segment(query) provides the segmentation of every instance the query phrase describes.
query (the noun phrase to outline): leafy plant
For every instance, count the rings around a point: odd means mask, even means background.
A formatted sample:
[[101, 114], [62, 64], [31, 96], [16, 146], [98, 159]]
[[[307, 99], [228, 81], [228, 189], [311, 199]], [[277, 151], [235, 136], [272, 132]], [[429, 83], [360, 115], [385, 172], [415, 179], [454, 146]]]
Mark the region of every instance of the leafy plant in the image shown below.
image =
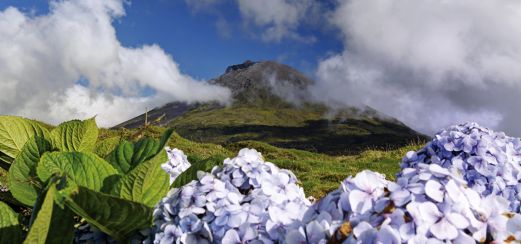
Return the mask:
[[0, 202], [0, 243], [8, 243], [10, 242], [17, 243], [21, 242], [22, 238], [22, 230], [18, 220], [18, 214], [13, 211], [6, 203]]
[[169, 175], [159, 166], [167, 160], [166, 154], [160, 153], [153, 158], [139, 165], [119, 180], [112, 190], [113, 194], [122, 198], [142, 203], [152, 208], [169, 190]]
[[84, 187], [78, 186], [73, 186], [60, 191], [58, 198], [77, 215], [85, 219], [91, 224], [95, 226], [104, 232], [121, 241], [125, 241], [133, 231], [149, 227], [152, 223], [152, 209], [140, 203], [130, 201], [114, 196], [94, 191]]
[[73, 228], [74, 221], [73, 220], [73, 214], [71, 210], [56, 203], [54, 200], [57, 190], [57, 184], [53, 178], [53, 183], [49, 184], [47, 190], [41, 193], [42, 200], [41, 205], [35, 206], [39, 209], [33, 215], [35, 221], [32, 221], [30, 230], [24, 243], [70, 243], [72, 240], [74, 235]]
[[0, 116], [0, 164], [9, 171], [8, 176], [9, 188], [13, 196], [22, 204], [32, 209], [32, 217], [26, 234], [22, 229], [17, 215], [7, 204], [0, 202], [0, 243], [19, 243], [25, 238], [25, 243], [69, 243], [73, 240], [75, 223], [81, 219], [121, 242], [126, 242], [135, 231], [152, 225], [152, 208], [169, 189], [169, 175], [160, 169], [160, 164], [168, 160], [164, 149], [172, 134], [172, 130], [167, 130], [160, 140], [145, 137], [134, 143], [113, 137], [98, 142], [98, 129], [94, 118], [83, 121], [75, 120], [62, 123], [50, 131], [35, 121], [13, 116]]
[[41, 125], [35, 121], [13, 116], [0, 116], [0, 156], [1, 166], [7, 169], [14, 159], [21, 151], [23, 147], [28, 139], [35, 135], [40, 136], [46, 136], [49, 132]]
[[27, 206], [33, 206], [38, 195], [38, 191], [42, 188], [42, 181], [37, 177], [36, 168], [41, 157], [44, 153], [52, 150], [51, 143], [45, 138], [38, 136], [34, 136], [26, 142], [19, 155], [14, 161], [9, 171], [9, 187], [11, 192], [16, 199]]

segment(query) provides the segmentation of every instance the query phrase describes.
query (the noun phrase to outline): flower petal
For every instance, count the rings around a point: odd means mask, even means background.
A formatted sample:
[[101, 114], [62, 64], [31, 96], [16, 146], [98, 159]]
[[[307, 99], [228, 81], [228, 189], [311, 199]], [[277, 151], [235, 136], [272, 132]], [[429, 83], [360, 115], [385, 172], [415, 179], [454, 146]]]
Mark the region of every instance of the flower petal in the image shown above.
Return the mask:
[[442, 218], [441, 220], [434, 224], [429, 228], [430, 232], [437, 238], [443, 240], [450, 240], [454, 239], [458, 236], [458, 232], [457, 228], [450, 223], [446, 218]]
[[372, 209], [371, 208], [373, 204], [369, 194], [368, 193], [357, 190], [353, 190], [349, 195], [349, 200], [351, 208], [354, 212], [360, 213], [364, 213], [370, 209]]
[[446, 217], [450, 223], [452, 223], [455, 227], [459, 229], [463, 229], [469, 226], [469, 222], [465, 217], [460, 214], [456, 213], [450, 213], [446, 215]]
[[425, 193], [432, 199], [438, 202], [443, 202], [444, 192], [442, 189], [442, 185], [438, 182], [434, 180], [430, 180], [426, 182], [425, 187]]

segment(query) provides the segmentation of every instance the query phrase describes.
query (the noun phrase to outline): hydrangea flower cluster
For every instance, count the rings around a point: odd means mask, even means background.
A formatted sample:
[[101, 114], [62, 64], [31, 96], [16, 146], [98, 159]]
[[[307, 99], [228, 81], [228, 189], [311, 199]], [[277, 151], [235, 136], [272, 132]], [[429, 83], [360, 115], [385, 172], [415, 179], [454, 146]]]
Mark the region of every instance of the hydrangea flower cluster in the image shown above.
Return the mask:
[[401, 167], [402, 171], [399, 177], [404, 178], [414, 169], [418, 170], [428, 166], [441, 174], [449, 174], [458, 181], [464, 182], [482, 197], [490, 195], [501, 195], [510, 202], [510, 211], [520, 212], [521, 196], [521, 142], [518, 138], [508, 137], [502, 132], [497, 132], [481, 127], [474, 122], [451, 127], [437, 134], [433, 140], [422, 149], [417, 152], [409, 152], [403, 160]]
[[264, 161], [260, 153], [251, 149], [242, 149], [236, 158], [225, 160], [223, 167], [214, 167], [211, 173], [199, 173], [198, 179], [180, 188], [173, 189], [156, 207], [154, 214], [154, 220], [155, 230], [154, 243], [239, 243], [252, 242], [273, 243], [284, 242], [287, 231], [300, 227], [304, 211], [310, 206], [310, 202], [306, 199], [302, 188], [298, 186], [296, 177], [288, 170], [280, 169], [273, 164]]
[[500, 242], [521, 241], [521, 215], [519, 215], [521, 178], [521, 149], [520, 140], [480, 127], [475, 122], [452, 127], [437, 134], [433, 141], [417, 152], [408, 152], [403, 161], [396, 182], [386, 181], [383, 175], [368, 171], [364, 171], [343, 181], [340, 188], [329, 194], [308, 210], [304, 217], [302, 226], [289, 232], [285, 239], [289, 243], [324, 243], [329, 240], [343, 241], [349, 243], [440, 243], [444, 242], [467, 243], [483, 242], [493, 240]]
[[188, 169], [191, 165], [188, 160], [186, 155], [180, 150], [176, 148], [172, 149], [169, 147], [165, 147], [166, 152], [168, 157], [168, 161], [161, 165], [161, 168], [165, 171], [170, 175], [170, 183], [171, 185], [180, 174]]

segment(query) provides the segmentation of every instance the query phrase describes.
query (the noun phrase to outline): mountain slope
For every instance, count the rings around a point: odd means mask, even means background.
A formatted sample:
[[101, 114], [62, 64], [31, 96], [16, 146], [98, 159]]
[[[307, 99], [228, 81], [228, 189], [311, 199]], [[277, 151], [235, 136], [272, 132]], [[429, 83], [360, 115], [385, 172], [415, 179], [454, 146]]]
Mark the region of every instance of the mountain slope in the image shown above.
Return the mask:
[[[174, 128], [182, 136], [193, 141], [217, 143], [224, 146], [241, 141], [261, 141], [278, 147], [299, 149], [336, 155], [357, 153], [368, 148], [395, 148], [405, 145], [414, 140], [423, 140], [427, 138], [409, 128], [397, 120], [384, 115], [370, 108], [361, 109], [349, 107], [333, 111], [323, 104], [307, 102], [307, 88], [313, 81], [289, 66], [269, 61], [255, 63], [248, 61], [244, 63], [228, 67], [225, 74], [209, 82], [228, 87], [232, 90], [233, 102], [229, 107], [212, 103], [196, 104], [171, 103], [148, 112], [148, 120], [152, 121], [162, 117], [158, 124]], [[145, 115], [142, 115], [115, 127], [135, 128], [144, 124]]]

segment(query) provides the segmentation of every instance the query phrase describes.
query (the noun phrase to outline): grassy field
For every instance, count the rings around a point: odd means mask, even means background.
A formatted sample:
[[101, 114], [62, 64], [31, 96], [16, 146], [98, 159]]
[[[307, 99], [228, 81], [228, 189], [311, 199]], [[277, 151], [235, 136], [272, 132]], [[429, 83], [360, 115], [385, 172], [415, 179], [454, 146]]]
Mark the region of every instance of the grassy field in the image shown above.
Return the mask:
[[385, 174], [387, 179], [393, 179], [399, 168], [399, 163], [407, 151], [420, 149], [420, 145], [410, 145], [398, 149], [385, 151], [381, 150], [367, 150], [357, 155], [341, 156], [331, 156], [299, 150], [278, 148], [261, 142], [248, 141], [234, 144], [228, 149], [236, 152], [243, 147], [254, 148], [261, 152], [266, 161], [272, 162], [278, 166], [293, 171], [301, 183], [307, 195], [319, 198], [323, 196], [332, 190], [338, 188], [340, 182], [347, 177], [355, 174], [365, 169], [369, 169], [375, 171]]
[[[223, 158], [234, 157], [241, 148], [253, 148], [261, 152], [265, 160], [273, 163], [282, 168], [288, 169], [295, 173], [302, 185], [307, 195], [319, 198], [323, 196], [328, 192], [338, 187], [340, 182], [347, 177], [363, 170], [368, 169], [382, 173], [386, 175], [387, 179], [393, 179], [399, 168], [399, 163], [407, 151], [420, 149], [421, 144], [412, 144], [397, 149], [389, 150], [366, 150], [356, 155], [340, 156], [333, 156], [300, 150], [280, 148], [262, 142], [254, 141], [245, 141], [229, 144], [223, 146], [215, 144], [194, 142], [184, 138], [175, 133], [171, 138], [170, 147], [182, 149], [193, 161], [203, 160], [212, 157], [219, 157]], [[122, 138], [133, 140], [138, 133], [134, 130], [127, 131], [119, 130], [110, 130], [102, 129], [98, 140], [118, 140]], [[165, 129], [161, 127], [149, 127], [141, 136], [145, 136], [158, 137]], [[6, 185], [6, 171], [0, 168], [0, 189]], [[5, 198], [5, 194], [0, 194]]]
[[[368, 169], [382, 173], [386, 175], [387, 179], [394, 179], [395, 174], [398, 172], [401, 159], [407, 151], [419, 149], [422, 145], [421, 143], [415, 143], [396, 149], [383, 150], [379, 149], [375, 150], [366, 150], [358, 154], [345, 156], [333, 156], [300, 150], [280, 148], [258, 141], [245, 141], [228, 144], [224, 146], [208, 143], [200, 143], [188, 140], [182, 137], [175, 132], [171, 139], [170, 144], [171, 148], [178, 148], [184, 151], [190, 158], [203, 160], [212, 157], [234, 157], [241, 148], [253, 148], [261, 152], [265, 160], [273, 163], [282, 168], [288, 169], [295, 173], [304, 188], [307, 195], [319, 198], [323, 196], [328, 192], [338, 187], [340, 182], [347, 177], [363, 170]], [[99, 138], [123, 137], [128, 139], [135, 135], [135, 131], [106, 130], [102, 130]], [[161, 127], [150, 127], [143, 134], [147, 136], [156, 137], [160, 135], [165, 129]]]

